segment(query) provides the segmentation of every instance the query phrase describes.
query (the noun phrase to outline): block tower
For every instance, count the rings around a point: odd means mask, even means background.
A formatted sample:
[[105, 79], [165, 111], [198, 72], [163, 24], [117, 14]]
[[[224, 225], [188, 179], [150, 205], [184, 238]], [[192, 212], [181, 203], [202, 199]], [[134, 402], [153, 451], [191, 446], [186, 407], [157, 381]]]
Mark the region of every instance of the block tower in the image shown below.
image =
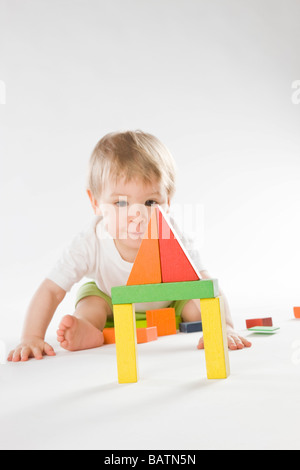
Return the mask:
[[114, 315], [118, 377], [119, 383], [130, 383], [138, 381], [137, 349], [135, 315], [134, 303], [199, 299], [201, 311], [207, 374], [208, 379], [226, 379], [230, 373], [223, 298], [219, 296], [217, 280], [201, 280], [196, 268], [163, 210], [160, 206], [154, 206], [147, 230], [142, 241], [126, 286], [115, 287], [111, 290]]

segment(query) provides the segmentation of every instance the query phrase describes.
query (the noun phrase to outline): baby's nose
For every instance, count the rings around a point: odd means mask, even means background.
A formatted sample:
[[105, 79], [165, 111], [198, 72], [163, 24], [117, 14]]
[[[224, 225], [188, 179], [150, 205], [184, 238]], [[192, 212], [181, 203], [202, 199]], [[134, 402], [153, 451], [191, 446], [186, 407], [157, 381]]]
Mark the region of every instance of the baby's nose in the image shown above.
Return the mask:
[[128, 215], [130, 220], [138, 224], [147, 224], [148, 216], [147, 208], [144, 205], [138, 204], [132, 206], [129, 210]]
[[147, 225], [143, 222], [139, 222], [136, 227], [136, 231], [140, 233], [144, 233], [144, 232], [146, 229]]

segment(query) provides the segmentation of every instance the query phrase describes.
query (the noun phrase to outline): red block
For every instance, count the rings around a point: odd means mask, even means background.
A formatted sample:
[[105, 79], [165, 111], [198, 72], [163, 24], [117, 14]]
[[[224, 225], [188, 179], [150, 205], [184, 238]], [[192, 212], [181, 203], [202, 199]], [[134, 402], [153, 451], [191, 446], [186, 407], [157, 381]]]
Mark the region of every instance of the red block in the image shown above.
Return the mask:
[[247, 329], [258, 326], [273, 326], [273, 321], [271, 317], [266, 318], [252, 319], [246, 320], [246, 325]]
[[158, 214], [159, 243], [161, 266], [162, 282], [165, 283], [191, 281], [199, 280], [199, 276], [192, 264], [190, 259], [174, 230], [167, 221], [160, 209], [157, 209]]

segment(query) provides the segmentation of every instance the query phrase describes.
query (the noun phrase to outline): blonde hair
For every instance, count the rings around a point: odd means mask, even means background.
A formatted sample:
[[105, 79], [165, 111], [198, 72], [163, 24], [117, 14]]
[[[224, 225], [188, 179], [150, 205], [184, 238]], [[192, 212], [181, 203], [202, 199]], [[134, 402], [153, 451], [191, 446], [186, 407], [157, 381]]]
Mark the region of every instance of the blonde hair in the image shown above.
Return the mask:
[[88, 170], [87, 186], [95, 198], [98, 198], [101, 194], [107, 180], [112, 180], [116, 181], [123, 176], [127, 182], [136, 178], [142, 179], [144, 183], [152, 183], [154, 178], [161, 183], [166, 190], [169, 197], [172, 198], [175, 192], [176, 166], [173, 158], [170, 152], [160, 140], [152, 135], [139, 130], [135, 131], [116, 132], [107, 134], [99, 141], [94, 149], [90, 158]]

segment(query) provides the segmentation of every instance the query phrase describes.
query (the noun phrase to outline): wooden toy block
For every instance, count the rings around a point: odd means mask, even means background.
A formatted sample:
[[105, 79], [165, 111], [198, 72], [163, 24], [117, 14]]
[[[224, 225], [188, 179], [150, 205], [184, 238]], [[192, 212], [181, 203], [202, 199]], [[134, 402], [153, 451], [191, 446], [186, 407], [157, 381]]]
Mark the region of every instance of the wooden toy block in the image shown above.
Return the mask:
[[227, 330], [226, 325], [225, 318], [224, 301], [222, 297], [218, 297], [213, 299], [200, 299], [201, 312], [206, 363], [207, 375], [207, 379], [226, 379], [230, 374], [230, 370], [228, 350]]
[[250, 319], [246, 320], [246, 326], [248, 329], [257, 326], [273, 326], [273, 321], [271, 317], [267, 318]]
[[[104, 344], [115, 344], [115, 330], [114, 326], [112, 327], [105, 327], [103, 330], [104, 340]], [[136, 320], [137, 341], [138, 344], [139, 342], [139, 338], [138, 333], [139, 331], [143, 331], [147, 329], [147, 321], [145, 320]], [[148, 333], [147, 334], [147, 338], [152, 338], [152, 337], [154, 333], [150, 332]], [[152, 341], [154, 339], [148, 339], [147, 341]], [[146, 341], [142, 341], [142, 342], [146, 342]]]
[[139, 344], [149, 342], [156, 340], [157, 340], [158, 336], [157, 331], [157, 327], [155, 326], [153, 327], [141, 328], [137, 328], [136, 333], [137, 331], [137, 343]]
[[153, 326], [157, 326], [157, 336], [163, 336], [175, 334], [177, 332], [176, 328], [175, 309], [173, 308], [162, 308], [164, 309], [159, 309], [146, 311], [147, 323], [149, 327]]
[[199, 280], [200, 277], [187, 252], [183, 246], [179, 238], [174, 229], [167, 220], [166, 216], [160, 206], [157, 210], [158, 215], [159, 245], [161, 265], [162, 282], [165, 283], [185, 281], [192, 281]]
[[194, 322], [183, 322], [179, 324], [179, 328], [180, 332], [188, 333], [197, 332], [202, 332], [202, 323], [201, 321], [198, 321]]
[[212, 280], [203, 280], [183, 282], [154, 284], [134, 286], [126, 286], [114, 287], [111, 289], [112, 301], [113, 304], [121, 304], [138, 303], [162, 301], [167, 301], [214, 298], [218, 296], [218, 281], [214, 279]]
[[124, 304], [122, 305], [114, 305], [113, 307], [115, 327], [116, 351], [117, 360], [118, 378], [119, 383], [132, 383], [138, 381], [137, 354], [137, 346], [135, 318], [135, 309], [133, 304]]
[[294, 307], [294, 314], [295, 318], [299, 319], [300, 317], [300, 307]]
[[143, 328], [147, 328], [147, 320], [136, 320], [136, 328], [139, 329]]
[[181, 322], [182, 318], [181, 320], [181, 316], [177, 316], [175, 317], [176, 319], [176, 328], [177, 332], [179, 330], [179, 326]]
[[126, 285], [133, 285], [162, 283], [161, 270], [160, 253], [159, 248], [156, 210], [154, 209], [145, 235], [142, 241]]
[[269, 326], [269, 327], [273, 326], [273, 321], [272, 317], [267, 317], [269, 318], [265, 318], [261, 319], [263, 320], [263, 326]]
[[104, 344], [114, 344], [115, 342], [115, 328], [104, 328], [103, 330], [104, 340]]
[[249, 327], [248, 331], [259, 334], [274, 334], [281, 328], [277, 327], [276, 327], [258, 326], [250, 328]]
[[105, 328], [114, 328], [114, 321], [112, 320], [107, 320], [105, 326]]

